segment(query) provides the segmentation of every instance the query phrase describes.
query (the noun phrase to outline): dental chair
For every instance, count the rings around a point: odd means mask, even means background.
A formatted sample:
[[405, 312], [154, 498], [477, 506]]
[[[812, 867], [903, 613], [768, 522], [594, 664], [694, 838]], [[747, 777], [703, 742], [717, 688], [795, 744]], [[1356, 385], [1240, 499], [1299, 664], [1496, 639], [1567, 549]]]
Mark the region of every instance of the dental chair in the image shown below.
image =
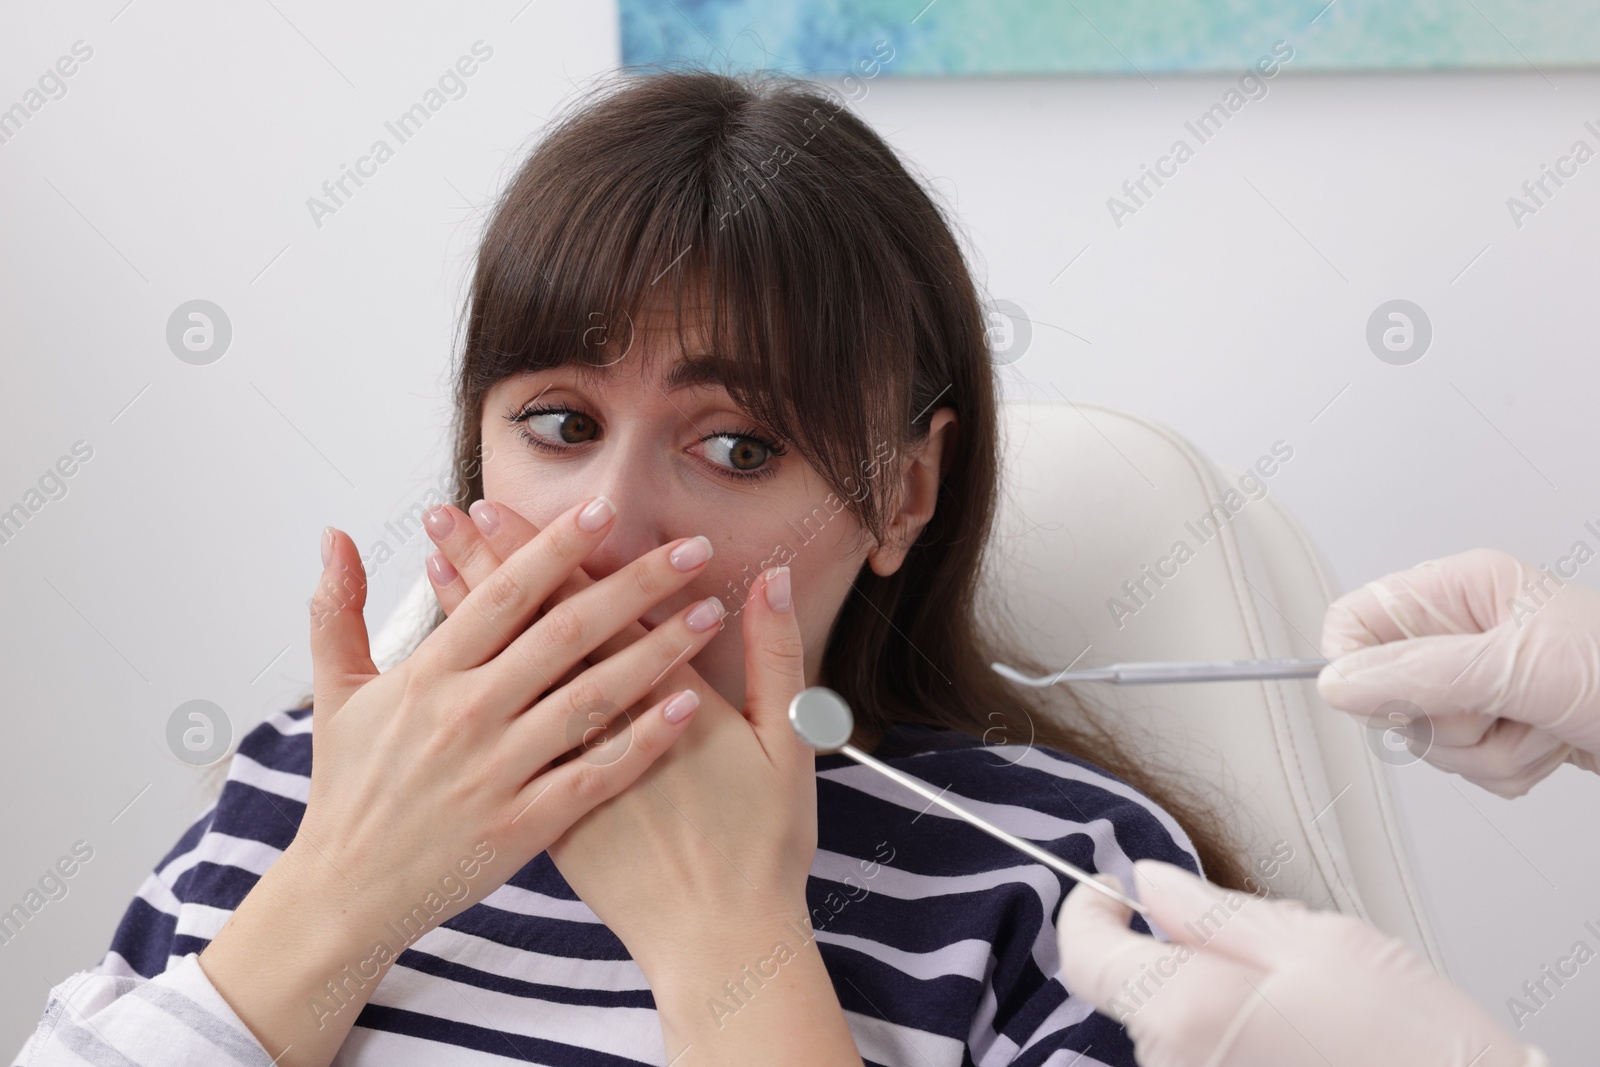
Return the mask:
[[[1213, 462], [1172, 430], [1126, 413], [1082, 403], [1012, 400], [1001, 406], [1005, 469], [1000, 512], [986, 565], [989, 608], [1014, 630], [1018, 649], [1051, 669], [1145, 660], [1213, 660], [1317, 656], [1324, 607], [1338, 594], [1329, 566], [1271, 490], [1276, 472], [1240, 489], [1241, 471]], [[1375, 731], [1319, 702], [1314, 679], [1126, 686], [1092, 683], [1074, 687], [1074, 693], [1127, 733], [1134, 753], [1155, 756], [1219, 809], [1255, 878], [1275, 894], [1353, 915], [1402, 940], [1446, 974], [1405, 855]], [[419, 575], [372, 640], [373, 660], [385, 672], [420, 642], [435, 600], [425, 577]], [[1289, 847], [1293, 857], [1266, 872], [1255, 865], [1284, 857]], [[1180, 539], [1193, 551], [1180, 562], [1172, 554]]]
[[[1126, 412], [1070, 401], [1007, 401], [1003, 407], [1003, 498], [988, 562], [991, 609], [1005, 613], [1022, 650], [1052, 669], [1099, 666], [1128, 661], [1317, 657], [1325, 607], [1342, 592], [1316, 547], [1271, 490], [1293, 442], [1283, 442], [1276, 457], [1264, 441], [1261, 468], [1242, 471], [1212, 461], [1174, 431]], [[1078, 684], [1072, 691], [1132, 737], [1134, 753], [1152, 752], [1219, 809], [1257, 880], [1277, 894], [1353, 915], [1402, 941], [1447, 974], [1407, 860], [1381, 753], [1395, 752], [1380, 732], [1321, 702], [1313, 679], [1150, 685]], [[1255, 864], [1284, 854], [1286, 842], [1294, 855], [1268, 878]]]

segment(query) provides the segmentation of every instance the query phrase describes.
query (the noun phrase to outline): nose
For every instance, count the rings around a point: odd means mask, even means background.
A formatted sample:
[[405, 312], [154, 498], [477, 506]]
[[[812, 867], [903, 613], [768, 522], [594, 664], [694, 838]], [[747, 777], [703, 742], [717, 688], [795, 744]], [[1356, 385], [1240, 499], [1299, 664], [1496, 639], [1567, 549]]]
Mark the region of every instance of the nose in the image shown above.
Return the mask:
[[671, 496], [663, 490], [667, 472], [654, 466], [643, 450], [631, 451], [624, 448], [612, 448], [601, 462], [585, 470], [584, 491], [590, 495], [606, 495], [616, 507], [616, 515], [605, 538], [585, 560], [582, 568], [597, 581], [631, 563], [636, 559], [680, 535], [670, 531]]

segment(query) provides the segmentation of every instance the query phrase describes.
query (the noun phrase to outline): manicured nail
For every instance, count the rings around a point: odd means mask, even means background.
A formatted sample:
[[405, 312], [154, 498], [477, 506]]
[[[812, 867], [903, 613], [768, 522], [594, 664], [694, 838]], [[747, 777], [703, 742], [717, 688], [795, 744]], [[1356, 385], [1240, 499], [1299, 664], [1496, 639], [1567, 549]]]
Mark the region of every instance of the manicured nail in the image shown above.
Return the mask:
[[454, 518], [449, 508], [443, 505], [439, 505], [425, 511], [423, 517], [425, 525], [432, 536], [436, 539], [441, 539], [449, 535], [454, 526]]
[[685, 623], [691, 631], [700, 633], [717, 626], [725, 613], [725, 609], [719, 598], [712, 596], [703, 601], [691, 610], [685, 617]]
[[479, 500], [472, 503], [469, 508], [469, 514], [480, 532], [485, 536], [490, 536], [498, 530], [501, 524], [501, 518], [496, 508], [484, 500]]
[[454, 582], [459, 573], [442, 553], [435, 551], [428, 556], [427, 563], [428, 568], [436, 583], [442, 586], [447, 586]]
[[581, 528], [588, 532], [595, 532], [605, 525], [616, 512], [615, 506], [609, 498], [602, 495], [591, 501], [580, 513], [578, 517], [578, 522]]
[[669, 555], [670, 561], [675, 568], [681, 571], [689, 571], [702, 564], [711, 558], [713, 549], [706, 536], [700, 535], [676, 547]]
[[326, 526], [322, 532], [321, 545], [321, 551], [322, 563], [325, 568], [330, 564], [334, 548], [334, 534], [332, 526]]
[[790, 572], [788, 566], [779, 566], [764, 573], [764, 583], [766, 599], [770, 607], [777, 612], [787, 612], [791, 606], [791, 595]]
[[700, 698], [694, 690], [690, 689], [678, 693], [668, 701], [663, 710], [663, 718], [669, 723], [677, 724], [688, 716], [700, 703]]

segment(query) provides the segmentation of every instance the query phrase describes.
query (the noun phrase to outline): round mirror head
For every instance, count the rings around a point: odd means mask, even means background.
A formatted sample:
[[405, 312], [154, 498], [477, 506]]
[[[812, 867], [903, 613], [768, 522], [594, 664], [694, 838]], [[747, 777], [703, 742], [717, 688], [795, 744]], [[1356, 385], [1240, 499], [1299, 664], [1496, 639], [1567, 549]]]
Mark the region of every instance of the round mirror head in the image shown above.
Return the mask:
[[825, 687], [815, 686], [804, 689], [791, 700], [789, 708], [789, 719], [798, 736], [812, 748], [825, 751], [835, 750], [847, 744], [853, 729], [853, 715], [848, 705], [838, 693]]

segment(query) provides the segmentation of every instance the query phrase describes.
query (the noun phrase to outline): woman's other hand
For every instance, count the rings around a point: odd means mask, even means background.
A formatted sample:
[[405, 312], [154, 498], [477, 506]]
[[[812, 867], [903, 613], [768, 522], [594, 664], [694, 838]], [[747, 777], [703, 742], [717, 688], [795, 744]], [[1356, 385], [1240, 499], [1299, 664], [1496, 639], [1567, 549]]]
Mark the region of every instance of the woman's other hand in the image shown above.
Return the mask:
[[1378, 725], [1391, 724], [1410, 736], [1407, 744], [1424, 759], [1504, 797], [1520, 796], [1566, 761], [1595, 772], [1600, 745], [1600, 595], [1572, 580], [1564, 581], [1500, 551], [1479, 549], [1433, 560], [1368, 583], [1331, 603], [1325, 615], [1320, 650], [1333, 661], [1318, 676], [1319, 693], [1327, 703]]

